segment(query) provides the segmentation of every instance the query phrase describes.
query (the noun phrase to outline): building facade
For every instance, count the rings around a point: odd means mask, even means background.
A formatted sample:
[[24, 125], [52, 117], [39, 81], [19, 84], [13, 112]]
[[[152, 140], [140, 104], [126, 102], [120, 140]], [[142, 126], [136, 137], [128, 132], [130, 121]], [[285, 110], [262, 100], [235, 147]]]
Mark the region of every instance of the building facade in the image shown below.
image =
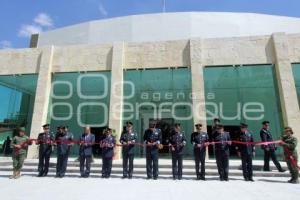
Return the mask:
[[[300, 140], [300, 117], [298, 96], [300, 95], [300, 19], [283, 17], [250, 14], [218, 13], [165, 13], [149, 15], [135, 16], [90, 22], [52, 31], [35, 36], [35, 41], [30, 44], [36, 48], [0, 50], [0, 89], [3, 102], [2, 109], [1, 135], [9, 135], [16, 126], [25, 126], [30, 137], [35, 138], [41, 130], [41, 126], [47, 122], [51, 124], [51, 128], [54, 132], [57, 125], [68, 124], [77, 139], [82, 132], [82, 126], [90, 125], [99, 140], [103, 128], [109, 126], [115, 129], [118, 138], [126, 121], [132, 120], [141, 142], [143, 133], [151, 121], [155, 121], [163, 131], [163, 142], [167, 142], [169, 132], [173, 124], [179, 122], [188, 138], [193, 131], [195, 123], [202, 123], [206, 131], [210, 132], [213, 118], [219, 117], [234, 140], [240, 122], [248, 123], [256, 141], [260, 141], [259, 132], [262, 120], [270, 120], [274, 139], [280, 138], [284, 126], [290, 126], [294, 129], [296, 137]], [[33, 158], [37, 156], [37, 147], [32, 145], [27, 156]], [[186, 154], [191, 156], [193, 148], [189, 144], [186, 149]], [[137, 155], [144, 156], [143, 148], [136, 148]], [[75, 146], [71, 151], [75, 155], [79, 152]], [[120, 159], [120, 148], [116, 148], [116, 155]], [[247, 24], [254, 27], [246, 31]], [[258, 147], [258, 157], [263, 154]], [[167, 153], [167, 149], [162, 149], [161, 154]], [[212, 148], [209, 155], [213, 156]], [[97, 147], [94, 152], [99, 153]], [[279, 149], [278, 154], [283, 153]]]

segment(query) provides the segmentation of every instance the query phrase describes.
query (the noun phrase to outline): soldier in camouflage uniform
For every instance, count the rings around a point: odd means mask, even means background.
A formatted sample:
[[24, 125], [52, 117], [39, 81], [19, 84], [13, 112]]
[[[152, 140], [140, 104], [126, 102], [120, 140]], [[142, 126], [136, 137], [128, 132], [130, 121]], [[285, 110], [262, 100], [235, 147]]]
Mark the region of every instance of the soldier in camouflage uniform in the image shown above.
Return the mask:
[[285, 130], [283, 137], [282, 135], [282, 140], [283, 142], [281, 144], [284, 149], [284, 156], [289, 170], [291, 175], [291, 179], [287, 182], [295, 184], [299, 183], [299, 178], [298, 180], [299, 174], [299, 172], [297, 167], [297, 163], [298, 159], [296, 147], [297, 145], [297, 140], [294, 136], [293, 138], [293, 131], [290, 127], [286, 127]]
[[13, 148], [13, 152], [12, 156], [13, 162], [13, 175], [9, 178], [14, 179], [16, 179], [20, 177], [20, 172], [22, 168], [24, 161], [25, 160], [28, 147], [28, 145], [31, 145], [32, 143], [29, 139], [29, 137], [25, 135], [25, 128], [23, 127], [18, 129], [18, 135], [14, 137], [11, 143], [11, 148]]

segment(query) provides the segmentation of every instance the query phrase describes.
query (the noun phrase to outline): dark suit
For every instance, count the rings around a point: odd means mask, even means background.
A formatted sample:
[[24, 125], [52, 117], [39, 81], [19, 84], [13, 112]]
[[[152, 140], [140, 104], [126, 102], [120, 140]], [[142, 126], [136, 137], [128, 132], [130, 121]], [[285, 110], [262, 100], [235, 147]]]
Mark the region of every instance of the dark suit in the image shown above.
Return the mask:
[[[136, 142], [137, 138], [137, 134], [134, 132], [128, 133], [130, 132], [124, 131], [121, 135], [120, 139], [120, 143], [124, 145], [122, 149], [123, 165], [123, 176], [127, 178], [127, 174], [131, 179], [133, 171], [134, 151], [135, 150], [134, 147], [135, 147], [134, 143]], [[129, 141], [132, 144], [128, 144]], [[129, 168], [128, 166], [129, 163]]]
[[[179, 133], [174, 131], [171, 136], [169, 140], [169, 143], [172, 156], [172, 169], [173, 179], [176, 179], [176, 175], [180, 180], [182, 177], [182, 172], [183, 164], [182, 166], [183, 158], [183, 149], [186, 144], [186, 139], [184, 133], [180, 132]], [[173, 146], [173, 151], [172, 149]]]
[[144, 142], [145, 144], [156, 143], [156, 145], [148, 146], [146, 148], [146, 160], [147, 176], [148, 178], [152, 178], [157, 179], [158, 177], [158, 168], [159, 150], [158, 145], [161, 144], [162, 140], [162, 136], [161, 131], [160, 129], [154, 129], [154, 131], [150, 130], [152, 129], [147, 129], [144, 134]]
[[61, 141], [57, 143], [57, 163], [56, 176], [59, 177], [64, 177], [67, 167], [68, 158], [70, 150], [72, 139], [73, 141], [73, 134], [68, 132], [66, 133], [58, 133], [56, 136], [56, 140], [57, 140]]
[[228, 180], [229, 166], [229, 159], [230, 151], [229, 147], [230, 145], [226, 142], [231, 140], [230, 138], [230, 134], [227, 132], [220, 133], [216, 132], [215, 133], [213, 137], [214, 142], [222, 142], [218, 144], [215, 144], [215, 151], [216, 159], [218, 170], [220, 176], [220, 180]]
[[[237, 147], [237, 151], [240, 152], [241, 156], [242, 164], [243, 175], [246, 180], [252, 179], [253, 175], [253, 171], [252, 162], [253, 154], [255, 151], [255, 146], [253, 145], [239, 144], [235, 147]], [[239, 141], [244, 142], [254, 142], [252, 134], [248, 132], [244, 132], [246, 133], [240, 133]]]
[[[191, 134], [191, 142], [194, 148], [195, 166], [196, 173], [197, 179], [204, 178], [205, 178], [205, 164], [206, 150], [206, 146], [203, 145], [208, 142], [209, 142], [209, 138], [207, 133], [205, 132], [200, 132], [202, 133], [196, 132], [195, 132]], [[201, 162], [201, 172], [199, 172], [199, 165]], [[200, 143], [201, 147], [196, 146]]]
[[[269, 163], [270, 159], [271, 158], [273, 162], [279, 171], [283, 171], [283, 170], [280, 164], [277, 159], [275, 154], [276, 148], [275, 144], [270, 144], [266, 145], [262, 145], [262, 149], [264, 150], [264, 171], [270, 171]], [[262, 142], [272, 142], [273, 140], [272, 135], [270, 131], [265, 129], [261, 129], [260, 134], [260, 135]]]
[[112, 165], [112, 160], [114, 153], [114, 147], [116, 143], [115, 139], [112, 135], [108, 135], [101, 141], [102, 147], [102, 177], [105, 178], [109, 178], [111, 173]]
[[52, 152], [52, 142], [55, 138], [54, 134], [49, 132], [43, 132], [38, 135], [37, 141], [37, 145], [39, 145], [39, 161], [38, 168], [39, 176], [45, 176], [48, 174], [50, 157]]
[[79, 152], [80, 164], [80, 172], [81, 176], [85, 176], [88, 177], [90, 173], [91, 162], [92, 158], [92, 147], [95, 142], [95, 136], [92, 134], [85, 134], [85, 133], [81, 135], [80, 140], [83, 144], [80, 144]]

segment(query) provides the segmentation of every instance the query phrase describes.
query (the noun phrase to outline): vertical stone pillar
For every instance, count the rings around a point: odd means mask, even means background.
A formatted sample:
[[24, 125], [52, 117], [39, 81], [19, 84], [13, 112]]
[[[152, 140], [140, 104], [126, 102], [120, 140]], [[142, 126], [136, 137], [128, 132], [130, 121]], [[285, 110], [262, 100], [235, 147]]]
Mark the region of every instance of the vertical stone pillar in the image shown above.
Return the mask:
[[[41, 126], [47, 122], [47, 118], [49, 102], [51, 89], [51, 80], [52, 64], [54, 49], [53, 45], [51, 46], [42, 48], [42, 51], [40, 59], [40, 63], [38, 72], [38, 76], [36, 89], [35, 100], [33, 110], [32, 122], [31, 123], [30, 138], [37, 138], [38, 134], [42, 130]], [[38, 154], [37, 146], [34, 144], [29, 147], [27, 158], [37, 158]]]
[[[203, 131], [207, 131], [206, 113], [205, 100], [205, 99], [204, 76], [202, 60], [202, 43], [201, 39], [191, 39], [190, 42], [190, 54], [191, 74], [192, 88], [193, 98], [192, 102], [193, 118], [194, 124], [199, 123], [203, 124]], [[207, 157], [208, 155], [208, 150], [207, 152]]]
[[[297, 137], [298, 141], [300, 141], [300, 114], [296, 88], [290, 59], [289, 58], [289, 46], [286, 34], [284, 33], [274, 33], [272, 36], [274, 51], [275, 64], [276, 78], [278, 87], [280, 102], [281, 107], [284, 126], [289, 126], [293, 128], [295, 136]], [[298, 144], [297, 150], [300, 154], [300, 146]]]
[[[122, 131], [123, 123], [122, 119], [123, 117], [123, 75], [124, 47], [124, 43], [114, 43], [113, 48], [112, 58], [111, 77], [111, 93], [110, 100], [109, 121], [109, 127], [115, 130], [116, 132], [116, 136], [117, 142], [119, 139]], [[121, 148], [117, 147], [115, 150], [115, 159], [120, 159], [121, 157]]]

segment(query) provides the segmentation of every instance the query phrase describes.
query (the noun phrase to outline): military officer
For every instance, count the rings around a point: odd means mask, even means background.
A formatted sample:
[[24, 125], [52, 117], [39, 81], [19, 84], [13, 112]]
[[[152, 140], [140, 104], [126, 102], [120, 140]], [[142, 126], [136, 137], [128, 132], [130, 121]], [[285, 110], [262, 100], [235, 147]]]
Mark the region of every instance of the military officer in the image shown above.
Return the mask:
[[[195, 168], [196, 172], [197, 180], [205, 180], [205, 166], [206, 148], [209, 143], [209, 137], [207, 133], [202, 131], [202, 123], [201, 125], [200, 123], [195, 125], [196, 131], [191, 134], [191, 142], [194, 148]], [[199, 168], [200, 162], [201, 164], [201, 172], [199, 172]]]
[[284, 156], [289, 170], [291, 175], [291, 179], [287, 182], [295, 184], [299, 183], [299, 172], [297, 166], [298, 161], [298, 157], [296, 148], [297, 144], [297, 138], [293, 136], [293, 132], [292, 128], [288, 127], [286, 127], [284, 131], [284, 135], [282, 137], [282, 141], [284, 141], [280, 144], [283, 146], [284, 150]]
[[70, 149], [73, 143], [72, 144], [73, 138], [73, 134], [69, 132], [68, 131], [68, 127], [66, 126], [61, 126], [57, 134], [55, 139], [57, 140], [57, 160], [56, 173], [56, 177], [61, 178], [65, 176], [65, 174], [67, 167], [68, 160]]
[[159, 149], [162, 141], [162, 137], [161, 130], [157, 128], [156, 129], [156, 124], [152, 123], [151, 123], [149, 127], [150, 128], [146, 130], [144, 134], [144, 142], [146, 145], [146, 163], [147, 175], [147, 179], [151, 179], [152, 178], [155, 180], [157, 180], [158, 176], [158, 169]]
[[223, 125], [219, 124], [218, 124], [216, 128], [216, 132], [213, 137], [213, 141], [216, 142], [215, 147], [215, 152], [217, 165], [218, 171], [220, 178], [221, 181], [228, 181], [229, 165], [229, 160], [230, 150], [229, 148], [231, 144], [231, 140], [229, 132], [225, 132], [224, 129]]
[[212, 132], [211, 132], [213, 136], [215, 133], [216, 133], [218, 124], [220, 124], [220, 120], [217, 116], [215, 119], [214, 117], [212, 128]]
[[36, 144], [39, 145], [39, 157], [38, 172], [38, 177], [47, 176], [49, 168], [49, 162], [52, 151], [52, 145], [53, 141], [55, 138], [54, 134], [50, 132], [49, 128], [49, 124], [46, 124], [42, 126], [43, 128], [43, 132], [41, 133], [39, 133]]
[[115, 139], [112, 135], [112, 129], [108, 128], [107, 127], [104, 131], [105, 137], [100, 143], [100, 148], [102, 148], [102, 178], [110, 178], [112, 166], [112, 161], [114, 153], [114, 148], [116, 144], [116, 140]]
[[[255, 154], [255, 146], [252, 144], [237, 144], [236, 149], [238, 153], [238, 156], [241, 157], [242, 162], [242, 166], [243, 174], [245, 181], [252, 181], [253, 183], [253, 176], [252, 159]], [[248, 125], [244, 123], [241, 123], [240, 128], [240, 132], [239, 141], [242, 142], [254, 142], [252, 134], [248, 131]]]
[[20, 172], [23, 166], [24, 160], [25, 160], [28, 147], [28, 145], [31, 145], [32, 143], [29, 138], [29, 137], [25, 135], [25, 129], [26, 128], [22, 127], [17, 130], [18, 134], [18, 135], [13, 138], [11, 144], [11, 148], [13, 148], [12, 158], [13, 160], [13, 175], [9, 178], [14, 179], [20, 178], [21, 175]]
[[[135, 143], [137, 139], [137, 134], [134, 132], [133, 127], [133, 123], [129, 121], [127, 122], [126, 123], [126, 127], [125, 129], [122, 133], [120, 139], [120, 143], [124, 146], [122, 147], [123, 167], [123, 178], [127, 178], [127, 176], [130, 180], [132, 178], [133, 170], [134, 164], [133, 166], [134, 156], [134, 151]], [[129, 164], [129, 168], [128, 166]]]
[[[283, 172], [286, 170], [283, 170], [281, 166], [276, 157], [275, 152], [277, 148], [276, 148], [275, 144], [270, 144], [266, 145], [262, 145], [262, 149], [264, 150], [264, 166], [263, 170], [266, 171], [271, 171], [269, 165], [270, 157], [277, 168], [279, 172]], [[262, 128], [260, 132], [261, 141], [264, 142], [272, 142], [273, 140], [272, 135], [270, 131], [270, 122], [268, 121], [263, 121], [262, 124]]]
[[172, 157], [172, 170], [173, 178], [175, 181], [177, 177], [179, 181], [180, 180], [182, 179], [182, 172], [183, 164], [182, 166], [183, 158], [183, 149], [186, 144], [186, 138], [184, 134], [181, 130], [181, 126], [178, 122], [174, 125], [174, 129], [171, 134], [169, 141], [169, 145]]
[[79, 141], [80, 141], [79, 153], [80, 167], [80, 173], [81, 177], [85, 178], [89, 177], [92, 158], [92, 147], [95, 142], [95, 138], [94, 134], [92, 134], [89, 126], [88, 126], [84, 128], [84, 132], [83, 133], [80, 137]]

